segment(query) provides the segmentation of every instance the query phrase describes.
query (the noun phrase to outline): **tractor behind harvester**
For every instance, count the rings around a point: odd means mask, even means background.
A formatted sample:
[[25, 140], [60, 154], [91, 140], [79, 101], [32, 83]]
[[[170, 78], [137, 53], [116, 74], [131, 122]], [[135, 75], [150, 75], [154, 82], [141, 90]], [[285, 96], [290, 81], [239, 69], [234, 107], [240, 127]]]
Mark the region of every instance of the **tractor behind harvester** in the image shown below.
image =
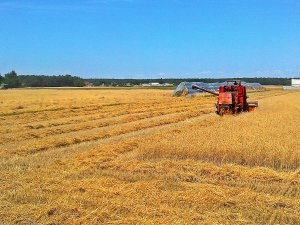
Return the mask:
[[218, 97], [218, 100], [216, 104], [216, 113], [221, 116], [225, 114], [237, 114], [243, 112], [249, 112], [254, 110], [258, 107], [258, 103], [257, 101], [253, 102], [247, 102], [246, 87], [241, 84], [241, 81], [237, 81], [236, 80], [232, 81], [227, 81], [227, 84], [219, 87], [219, 93], [211, 91], [193, 84], [192, 87], [193, 89], [197, 89], [214, 95]]

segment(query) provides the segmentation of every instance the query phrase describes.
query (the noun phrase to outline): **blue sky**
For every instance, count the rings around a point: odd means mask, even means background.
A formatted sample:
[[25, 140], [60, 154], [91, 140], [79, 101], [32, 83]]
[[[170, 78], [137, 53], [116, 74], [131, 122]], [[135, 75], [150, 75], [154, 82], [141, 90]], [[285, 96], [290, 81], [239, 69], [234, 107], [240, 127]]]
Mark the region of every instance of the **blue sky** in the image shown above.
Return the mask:
[[272, 76], [279, 77], [291, 77], [300, 76], [300, 1], [296, 0], [80, 0], [50, 0], [46, 1], [36, 0], [0, 0], [0, 73], [5, 73], [13, 69], [20, 74], [71, 74], [86, 77], [125, 78], [204, 77]]

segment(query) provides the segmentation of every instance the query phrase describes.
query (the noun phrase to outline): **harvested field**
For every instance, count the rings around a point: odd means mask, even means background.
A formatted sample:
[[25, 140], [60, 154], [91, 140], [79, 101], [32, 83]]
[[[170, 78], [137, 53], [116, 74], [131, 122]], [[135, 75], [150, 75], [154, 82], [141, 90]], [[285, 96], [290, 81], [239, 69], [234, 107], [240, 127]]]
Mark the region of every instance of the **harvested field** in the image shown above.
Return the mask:
[[265, 91], [249, 93], [250, 100], [259, 100], [259, 107], [255, 112], [232, 116], [220, 117], [214, 114], [215, 97], [205, 94], [190, 98], [181, 98], [171, 97], [171, 90], [132, 89], [76, 90], [25, 89], [0, 91], [0, 224], [300, 224], [300, 91], [286, 92], [273, 87]]

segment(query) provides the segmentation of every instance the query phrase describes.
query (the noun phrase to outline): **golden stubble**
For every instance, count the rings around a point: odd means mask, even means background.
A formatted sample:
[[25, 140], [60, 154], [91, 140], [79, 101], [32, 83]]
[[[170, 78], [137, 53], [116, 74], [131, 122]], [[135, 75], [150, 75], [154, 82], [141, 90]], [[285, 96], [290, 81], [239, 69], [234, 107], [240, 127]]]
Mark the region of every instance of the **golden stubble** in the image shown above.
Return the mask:
[[286, 92], [273, 87], [265, 91], [248, 93], [251, 100], [259, 100], [260, 105], [257, 111], [236, 116], [217, 117], [214, 113], [215, 98], [208, 95], [199, 95], [193, 98], [173, 98], [170, 91], [137, 89], [121, 90], [106, 89], [102, 90], [47, 90], [14, 90], [0, 91], [0, 173], [0, 221], [4, 224], [26, 223], [41, 224], [218, 224], [300, 224], [300, 149], [299, 92]]

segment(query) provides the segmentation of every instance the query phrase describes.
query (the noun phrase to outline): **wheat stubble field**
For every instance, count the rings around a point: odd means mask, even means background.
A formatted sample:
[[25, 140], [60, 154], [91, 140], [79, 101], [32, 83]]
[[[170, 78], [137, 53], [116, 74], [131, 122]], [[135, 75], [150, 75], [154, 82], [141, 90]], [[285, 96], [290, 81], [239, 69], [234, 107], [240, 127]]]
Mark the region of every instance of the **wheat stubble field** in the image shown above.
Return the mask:
[[300, 92], [287, 92], [274, 88], [261, 92], [250, 93], [250, 99], [259, 101], [260, 106], [257, 111], [236, 116], [219, 117], [213, 113], [215, 98], [208, 95], [199, 95], [193, 98], [179, 98], [171, 97], [171, 91], [135, 89], [129, 90], [46, 90], [0, 90], [0, 224], [300, 224]]

